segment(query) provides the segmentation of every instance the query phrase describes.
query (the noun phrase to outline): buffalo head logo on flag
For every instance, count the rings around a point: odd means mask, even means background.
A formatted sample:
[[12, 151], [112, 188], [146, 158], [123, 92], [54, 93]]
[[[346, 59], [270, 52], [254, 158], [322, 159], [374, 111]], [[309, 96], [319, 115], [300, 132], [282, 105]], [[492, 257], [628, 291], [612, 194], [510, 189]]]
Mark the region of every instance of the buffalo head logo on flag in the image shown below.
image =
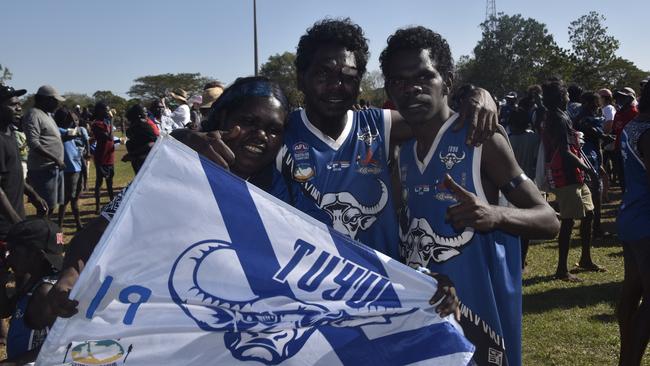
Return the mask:
[[71, 318], [57, 320], [41, 350], [37, 364], [91, 364], [83, 360], [109, 360], [115, 358], [127, 365], [172, 364], [176, 365], [245, 364], [395, 365], [418, 363], [449, 365], [468, 364], [474, 348], [448, 319], [441, 319], [427, 301], [437, 288], [434, 280], [352, 240], [228, 173], [171, 138], [162, 138], [157, 143], [124, 198], [71, 294], [79, 303], [79, 313]]

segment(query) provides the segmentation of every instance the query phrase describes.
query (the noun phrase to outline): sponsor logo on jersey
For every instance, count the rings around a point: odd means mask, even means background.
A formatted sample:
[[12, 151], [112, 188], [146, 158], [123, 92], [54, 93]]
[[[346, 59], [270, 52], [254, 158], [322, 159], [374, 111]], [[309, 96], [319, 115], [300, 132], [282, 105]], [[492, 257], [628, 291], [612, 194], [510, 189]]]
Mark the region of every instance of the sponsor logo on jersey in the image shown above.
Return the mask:
[[356, 158], [357, 172], [361, 174], [378, 174], [382, 172], [381, 161], [381, 148], [380, 150], [381, 143], [378, 139], [379, 133], [377, 130], [373, 131], [369, 128], [362, 128], [360, 132], [357, 135], [359, 141], [362, 141], [365, 149], [364, 153], [357, 154]]
[[294, 158], [296, 161], [309, 160], [310, 160], [310, 146], [307, 144], [303, 142], [299, 142], [295, 144], [294, 144], [292, 149], [293, 151]]
[[328, 170], [337, 171], [341, 171], [350, 167], [350, 162], [348, 161], [332, 161], [326, 164], [328, 165], [326, 166]]

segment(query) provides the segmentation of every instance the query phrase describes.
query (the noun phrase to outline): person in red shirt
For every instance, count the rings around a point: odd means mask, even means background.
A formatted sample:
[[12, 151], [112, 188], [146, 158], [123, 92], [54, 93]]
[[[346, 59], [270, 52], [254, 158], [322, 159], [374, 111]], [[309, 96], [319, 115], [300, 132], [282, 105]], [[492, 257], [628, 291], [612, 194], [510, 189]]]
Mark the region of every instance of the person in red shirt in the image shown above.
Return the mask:
[[621, 189], [625, 192], [625, 185], [623, 163], [620, 146], [620, 137], [623, 130], [626, 125], [639, 114], [638, 108], [634, 102], [635, 100], [635, 93], [630, 87], [626, 87], [615, 92], [614, 95], [616, 102], [620, 107], [614, 118], [612, 125], [612, 132], [616, 135], [615, 146], [614, 168], [616, 172]]
[[94, 114], [95, 120], [91, 126], [91, 130], [96, 142], [96, 147], [93, 155], [96, 175], [95, 189], [94, 191], [97, 215], [100, 211], [100, 192], [103, 181], [105, 179], [110, 201], [114, 199], [113, 187], [114, 165], [114, 153], [113, 126], [109, 116], [109, 106], [102, 102], [97, 102], [94, 109]]

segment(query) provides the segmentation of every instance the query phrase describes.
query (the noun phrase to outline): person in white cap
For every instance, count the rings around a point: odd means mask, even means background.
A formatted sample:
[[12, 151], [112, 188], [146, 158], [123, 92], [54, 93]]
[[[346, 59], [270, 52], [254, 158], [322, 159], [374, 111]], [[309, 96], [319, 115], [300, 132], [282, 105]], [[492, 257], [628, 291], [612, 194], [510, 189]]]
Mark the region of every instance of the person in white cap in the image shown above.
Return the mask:
[[59, 129], [51, 115], [57, 108], [60, 102], [65, 100], [52, 86], [44, 85], [39, 88], [35, 96], [35, 107], [29, 110], [24, 119], [24, 130], [29, 148], [27, 164], [28, 168], [27, 179], [34, 189], [47, 203], [50, 209], [49, 213], [54, 212], [59, 204], [63, 204], [64, 196], [64, 179], [63, 170], [65, 166], [64, 159], [64, 149]]

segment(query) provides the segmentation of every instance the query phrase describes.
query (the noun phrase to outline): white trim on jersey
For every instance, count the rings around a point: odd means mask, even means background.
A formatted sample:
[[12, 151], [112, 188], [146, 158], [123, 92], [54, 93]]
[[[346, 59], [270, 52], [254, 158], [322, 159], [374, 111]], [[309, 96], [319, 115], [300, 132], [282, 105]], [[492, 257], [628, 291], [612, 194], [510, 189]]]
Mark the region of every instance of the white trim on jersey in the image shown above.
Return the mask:
[[391, 110], [387, 109], [382, 110], [383, 114], [384, 130], [385, 146], [385, 150], [387, 157], [387, 161], [391, 160], [389, 156], [390, 152], [390, 139], [391, 129], [392, 125]]
[[348, 137], [352, 128], [353, 122], [353, 111], [348, 110], [346, 116], [346, 123], [344, 128], [339, 137], [335, 140], [328, 136], [324, 134], [316, 127], [310, 122], [306, 114], [305, 108], [300, 111], [301, 119], [308, 130], [316, 137], [322, 141], [326, 144], [331, 148], [336, 151], [341, 147]]
[[415, 159], [416, 164], [420, 172], [420, 174], [424, 174], [425, 171], [432, 158], [435, 151], [442, 137], [446, 131], [454, 122], [458, 118], [458, 113], [454, 113], [442, 126], [438, 132], [423, 161], [419, 160], [417, 152], [417, 139], [413, 145], [413, 151]]
[[626, 143], [628, 145], [628, 149], [637, 160], [641, 166], [644, 170], [647, 170], [643, 161], [637, 154], [635, 151], [635, 147], [630, 145], [629, 143], [630, 141], [629, 137], [625, 130], [624, 129], [621, 133], [625, 135]]
[[477, 196], [485, 202], [489, 203], [485, 194], [482, 181], [481, 174], [481, 168], [482, 152], [483, 144], [478, 147], [474, 147], [473, 159], [472, 166], [472, 175], [473, 181]]
[[283, 160], [284, 156], [288, 150], [287, 146], [284, 143], [279, 150], [276, 156], [275, 161], [276, 165], [276, 169], [278, 172], [282, 172], [282, 168]]

